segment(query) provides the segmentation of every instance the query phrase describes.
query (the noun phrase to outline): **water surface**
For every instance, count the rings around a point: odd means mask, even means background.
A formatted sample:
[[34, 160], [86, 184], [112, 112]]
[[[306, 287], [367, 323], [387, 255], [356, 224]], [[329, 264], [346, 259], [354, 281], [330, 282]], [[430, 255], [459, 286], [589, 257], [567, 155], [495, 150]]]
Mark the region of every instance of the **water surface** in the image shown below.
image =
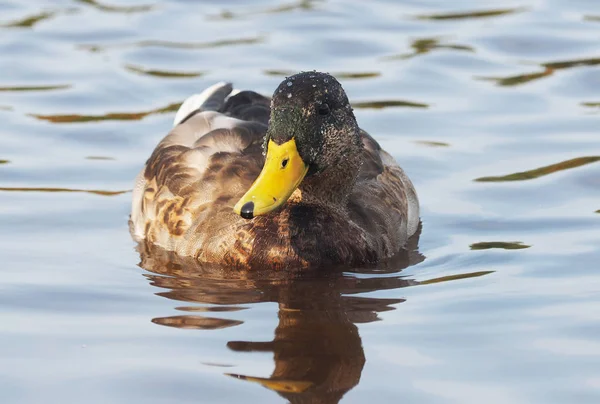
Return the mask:
[[[0, 389], [3, 403], [74, 402], [101, 403], [229, 403], [233, 402], [352, 403], [600, 403], [600, 105], [600, 3], [595, 0], [509, 0], [487, 5], [475, 0], [286, 1], [78, 0], [0, 2], [0, 254], [2, 266], [0, 285]], [[287, 276], [214, 271], [134, 243], [127, 226], [133, 178], [169, 127], [181, 101], [221, 79], [269, 95], [286, 74], [313, 69], [332, 72], [344, 83], [360, 123], [401, 163], [417, 187], [422, 205], [422, 232], [395, 261], [377, 267]]]

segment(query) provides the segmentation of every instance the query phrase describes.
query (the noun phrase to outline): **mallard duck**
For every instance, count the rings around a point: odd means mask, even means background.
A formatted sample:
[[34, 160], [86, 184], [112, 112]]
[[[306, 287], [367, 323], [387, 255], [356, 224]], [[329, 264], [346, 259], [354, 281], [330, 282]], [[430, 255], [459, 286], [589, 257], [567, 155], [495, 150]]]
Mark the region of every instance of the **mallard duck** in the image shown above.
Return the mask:
[[285, 79], [276, 89], [271, 99], [252, 91], [234, 91], [230, 83], [219, 83], [186, 100], [177, 112], [173, 129], [158, 145], [137, 178], [134, 188], [130, 226], [134, 238], [204, 263], [249, 270], [262, 269], [311, 268], [343, 265], [360, 266], [392, 257], [400, 251], [409, 237], [416, 232], [419, 222], [419, 204], [413, 184], [392, 157], [366, 132], [359, 128], [347, 96], [340, 83], [331, 75], [314, 71], [300, 73]]

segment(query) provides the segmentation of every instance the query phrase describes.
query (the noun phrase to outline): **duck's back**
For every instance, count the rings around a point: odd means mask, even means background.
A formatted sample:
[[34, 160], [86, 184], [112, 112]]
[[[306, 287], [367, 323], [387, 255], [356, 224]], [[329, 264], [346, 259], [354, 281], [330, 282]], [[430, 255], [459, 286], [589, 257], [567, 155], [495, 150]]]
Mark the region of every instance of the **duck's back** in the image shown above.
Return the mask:
[[158, 145], [137, 178], [134, 190], [130, 227], [135, 239], [156, 245], [183, 256], [191, 256], [199, 261], [249, 269], [262, 268], [310, 267], [333, 264], [357, 264], [376, 261], [391, 256], [399, 250], [418, 225], [418, 205], [414, 188], [399, 166], [367, 133], [363, 131], [364, 162], [345, 213], [324, 206], [306, 205], [293, 198], [277, 212], [247, 220], [234, 213], [233, 207], [253, 183], [264, 165], [263, 144], [269, 117], [269, 99], [251, 91], [245, 91], [229, 96], [232, 90], [230, 84], [220, 84], [186, 100], [176, 115], [174, 128]]
[[366, 236], [377, 251], [378, 257], [388, 257], [399, 251], [406, 243], [408, 238], [416, 233], [419, 225], [419, 205], [417, 196], [414, 186], [408, 177], [392, 156], [387, 153], [367, 132], [361, 131], [363, 146], [363, 161], [356, 184], [349, 199], [348, 211], [352, 220], [365, 231]]
[[[233, 213], [232, 207], [257, 177], [264, 163], [262, 144], [266, 131], [269, 113], [269, 99], [254, 92], [244, 91], [230, 97], [231, 84], [218, 84], [188, 99], [180, 108], [176, 116], [174, 128], [158, 145], [137, 177], [133, 193], [132, 211], [130, 223], [132, 233], [137, 241], [144, 240], [185, 256], [192, 256], [209, 261], [221, 260], [226, 249], [231, 247], [233, 235], [230, 229], [246, 224], [245, 220]], [[199, 256], [203, 252], [212, 252], [206, 257]]]

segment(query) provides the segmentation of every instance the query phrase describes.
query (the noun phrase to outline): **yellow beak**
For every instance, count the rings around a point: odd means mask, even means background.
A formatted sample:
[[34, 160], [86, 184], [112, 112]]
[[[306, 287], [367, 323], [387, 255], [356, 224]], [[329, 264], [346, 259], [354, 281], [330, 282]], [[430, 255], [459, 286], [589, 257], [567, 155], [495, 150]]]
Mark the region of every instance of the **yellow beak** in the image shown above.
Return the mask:
[[308, 170], [308, 166], [304, 163], [297, 150], [295, 138], [279, 145], [269, 139], [265, 164], [260, 174], [248, 191], [237, 203], [233, 210], [244, 218], [248, 219], [271, 212], [285, 203], [304, 178]]

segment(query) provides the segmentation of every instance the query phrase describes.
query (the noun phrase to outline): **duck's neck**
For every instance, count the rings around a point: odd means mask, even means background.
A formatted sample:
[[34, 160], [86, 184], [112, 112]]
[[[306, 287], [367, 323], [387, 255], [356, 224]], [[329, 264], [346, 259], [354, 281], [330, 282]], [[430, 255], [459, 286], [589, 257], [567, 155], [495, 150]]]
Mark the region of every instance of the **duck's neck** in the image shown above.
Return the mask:
[[333, 208], [345, 210], [350, 195], [355, 185], [356, 181], [362, 162], [362, 157], [359, 150], [348, 151], [325, 170], [319, 173], [306, 177], [301, 184], [299, 188], [299, 196], [302, 203], [318, 205], [326, 205]]

